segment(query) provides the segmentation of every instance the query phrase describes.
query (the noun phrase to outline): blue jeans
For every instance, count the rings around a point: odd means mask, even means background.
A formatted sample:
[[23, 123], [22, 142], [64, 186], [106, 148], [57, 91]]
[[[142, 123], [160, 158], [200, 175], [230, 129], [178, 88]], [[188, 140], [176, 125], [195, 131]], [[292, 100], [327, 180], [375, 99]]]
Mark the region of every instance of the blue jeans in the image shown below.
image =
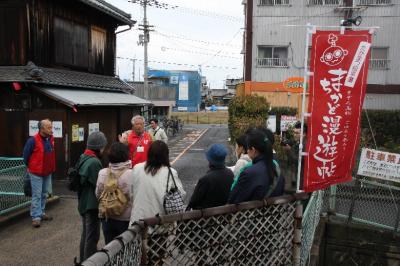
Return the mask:
[[32, 201], [30, 215], [31, 213], [32, 220], [41, 220], [42, 215], [46, 214], [45, 213], [45, 209], [48, 187], [49, 189], [49, 185], [51, 178], [51, 174], [43, 177], [35, 175], [31, 173], [29, 173], [31, 179], [32, 197]]

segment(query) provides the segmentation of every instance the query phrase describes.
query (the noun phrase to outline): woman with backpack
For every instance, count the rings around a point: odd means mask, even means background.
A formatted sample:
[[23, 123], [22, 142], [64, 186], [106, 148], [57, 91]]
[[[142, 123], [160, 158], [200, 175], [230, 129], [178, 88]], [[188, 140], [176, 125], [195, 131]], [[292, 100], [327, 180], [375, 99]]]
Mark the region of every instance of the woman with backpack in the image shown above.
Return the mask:
[[278, 196], [283, 194], [283, 190], [284, 182], [281, 182], [273, 163], [273, 154], [272, 143], [262, 131], [256, 129], [251, 131], [247, 135], [247, 140], [248, 154], [252, 161], [252, 165], [244, 170], [240, 175], [237, 183], [231, 191], [229, 198], [228, 203], [238, 203], [255, 200], [260, 200], [267, 196]]
[[89, 135], [87, 142], [87, 148], [79, 159], [80, 169], [79, 167], [80, 184], [78, 194], [78, 210], [82, 218], [82, 232], [80, 246], [80, 262], [84, 261], [96, 252], [100, 234], [100, 225], [98, 217], [98, 201], [95, 192], [99, 170], [100, 171], [103, 167], [100, 159], [107, 143], [107, 140], [103, 132], [94, 132]]
[[106, 245], [116, 237], [128, 229], [132, 205], [132, 185], [133, 177], [131, 167], [131, 161], [129, 158], [129, 149], [126, 145], [119, 142], [116, 142], [111, 145], [108, 155], [109, 163], [109, 167], [103, 169], [99, 172], [96, 189], [96, 195], [99, 200], [99, 216], [101, 220], [103, 232]]

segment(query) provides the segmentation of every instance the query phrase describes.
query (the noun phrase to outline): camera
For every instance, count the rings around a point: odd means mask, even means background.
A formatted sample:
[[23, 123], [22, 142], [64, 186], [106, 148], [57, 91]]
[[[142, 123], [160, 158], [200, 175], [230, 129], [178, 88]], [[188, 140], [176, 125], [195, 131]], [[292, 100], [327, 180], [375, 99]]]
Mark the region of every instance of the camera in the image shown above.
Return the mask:
[[294, 141], [287, 139], [283, 139], [281, 142], [281, 146], [287, 146], [285, 145], [293, 146], [294, 145]]

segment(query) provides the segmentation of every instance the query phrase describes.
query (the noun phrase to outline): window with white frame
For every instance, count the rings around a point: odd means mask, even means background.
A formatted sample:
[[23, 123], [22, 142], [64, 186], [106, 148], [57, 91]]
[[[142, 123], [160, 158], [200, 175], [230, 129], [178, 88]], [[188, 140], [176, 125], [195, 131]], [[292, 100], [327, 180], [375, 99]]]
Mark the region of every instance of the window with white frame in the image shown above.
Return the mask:
[[290, 5], [290, 1], [292, 0], [259, 0], [259, 5], [262, 6], [275, 6]]
[[257, 65], [259, 67], [287, 67], [288, 65], [288, 47], [286, 46], [258, 46], [258, 50]]
[[390, 61], [388, 58], [388, 47], [372, 47], [370, 55], [369, 69], [378, 70], [382, 70], [389, 69], [390, 67]]
[[308, 0], [308, 5], [312, 6], [316, 5], [321, 6], [332, 6], [343, 5], [343, 0]]

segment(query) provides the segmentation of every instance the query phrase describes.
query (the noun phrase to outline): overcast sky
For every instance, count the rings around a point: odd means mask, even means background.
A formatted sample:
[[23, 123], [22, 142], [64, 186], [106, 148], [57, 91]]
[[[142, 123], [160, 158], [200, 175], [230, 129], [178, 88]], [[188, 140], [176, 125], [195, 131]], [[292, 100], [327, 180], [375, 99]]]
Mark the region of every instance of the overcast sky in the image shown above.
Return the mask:
[[[198, 70], [201, 64], [202, 75], [206, 77], [212, 89], [222, 89], [226, 78], [242, 78], [243, 59], [241, 52], [244, 20], [242, 0], [160, 0], [161, 3], [167, 3], [178, 8], [168, 10], [148, 7], [147, 17], [150, 25], [154, 26], [155, 32], [151, 32], [149, 47], [149, 67], [153, 69], [186, 70]], [[131, 3], [126, 0], [106, 0], [110, 3], [128, 13], [138, 22], [132, 30], [117, 35], [117, 57], [130, 58], [136, 58], [135, 71], [135, 81], [143, 80], [143, 47], [137, 45], [139, 33], [137, 24], [142, 24], [143, 16], [143, 9], [140, 5]], [[131, 60], [117, 58], [117, 74], [123, 79], [132, 80], [133, 64]]]

